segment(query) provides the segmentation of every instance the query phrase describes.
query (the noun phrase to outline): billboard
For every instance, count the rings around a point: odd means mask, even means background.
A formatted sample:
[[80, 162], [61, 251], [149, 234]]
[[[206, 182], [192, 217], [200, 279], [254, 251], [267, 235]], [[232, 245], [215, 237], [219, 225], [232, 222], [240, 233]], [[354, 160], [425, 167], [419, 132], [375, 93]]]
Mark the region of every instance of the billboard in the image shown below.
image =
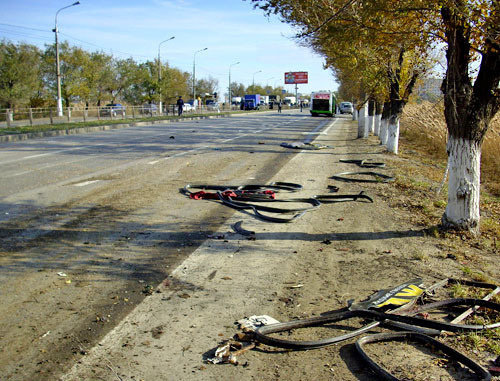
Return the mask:
[[308, 72], [286, 72], [285, 75], [285, 84], [307, 84], [308, 82]]

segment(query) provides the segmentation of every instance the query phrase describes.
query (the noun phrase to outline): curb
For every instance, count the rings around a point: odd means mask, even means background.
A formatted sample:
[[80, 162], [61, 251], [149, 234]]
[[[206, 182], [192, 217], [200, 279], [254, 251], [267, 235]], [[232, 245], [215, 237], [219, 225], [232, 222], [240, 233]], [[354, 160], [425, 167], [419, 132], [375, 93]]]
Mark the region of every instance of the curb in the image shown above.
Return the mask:
[[223, 118], [231, 117], [234, 114], [225, 114], [223, 115], [212, 115], [192, 117], [179, 118], [136, 122], [97, 126], [83, 127], [61, 130], [52, 130], [40, 132], [5, 135], [0, 136], [0, 143], [21, 141], [31, 139], [37, 138], [61, 136], [88, 133], [124, 128], [144, 126], [155, 124], [163, 124], [175, 122]]

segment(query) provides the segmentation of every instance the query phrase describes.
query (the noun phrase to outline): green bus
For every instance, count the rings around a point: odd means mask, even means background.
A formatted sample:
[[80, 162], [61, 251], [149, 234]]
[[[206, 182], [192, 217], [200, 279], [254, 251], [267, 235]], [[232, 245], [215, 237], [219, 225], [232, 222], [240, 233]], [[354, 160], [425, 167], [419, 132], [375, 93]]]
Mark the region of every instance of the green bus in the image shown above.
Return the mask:
[[336, 97], [332, 92], [328, 91], [319, 91], [317, 92], [312, 92], [311, 97], [310, 113], [313, 117], [321, 115], [325, 115], [331, 117], [335, 116], [336, 104]]

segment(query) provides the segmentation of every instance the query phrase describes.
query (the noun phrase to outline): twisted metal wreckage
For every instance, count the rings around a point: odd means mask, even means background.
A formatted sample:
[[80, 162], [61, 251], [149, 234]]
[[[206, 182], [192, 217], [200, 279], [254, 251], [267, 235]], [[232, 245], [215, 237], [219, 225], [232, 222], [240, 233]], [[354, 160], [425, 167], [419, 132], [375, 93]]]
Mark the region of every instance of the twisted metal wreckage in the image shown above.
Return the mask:
[[[358, 194], [334, 195], [317, 195], [307, 198], [276, 199], [276, 195], [280, 192], [297, 192], [303, 189], [302, 185], [288, 182], [274, 182], [266, 185], [255, 184], [251, 185], [220, 185], [198, 184], [188, 184], [179, 191], [192, 199], [199, 200], [217, 200], [228, 206], [238, 210], [251, 210], [257, 218], [268, 222], [283, 223], [292, 222], [307, 212], [318, 208], [321, 204], [365, 200], [373, 204], [373, 199], [362, 191]], [[331, 179], [347, 182], [376, 183], [385, 183], [394, 181], [393, 176], [371, 171], [366, 172], [343, 172], [332, 176]], [[385, 163], [365, 159], [363, 160], [339, 160], [345, 163], [352, 163], [364, 168], [385, 168]], [[275, 204], [310, 204], [305, 207], [284, 207], [268, 206], [262, 203]], [[329, 185], [330, 190], [336, 192], [339, 188]], [[294, 214], [290, 217], [278, 217], [274, 215], [289, 215]]]
[[[399, 380], [369, 356], [364, 348], [366, 344], [387, 341], [411, 341], [430, 345], [471, 370], [480, 380], [491, 380], [491, 373], [475, 361], [433, 337], [438, 336], [445, 332], [476, 332], [493, 329], [500, 327], [500, 322], [480, 325], [460, 323], [474, 312], [490, 310], [500, 314], [500, 304], [489, 301], [491, 297], [500, 292], [500, 287], [492, 284], [448, 278], [424, 289], [422, 279], [416, 279], [402, 284], [392, 289], [381, 290], [364, 301], [356, 303], [350, 301], [347, 307], [339, 310], [324, 312], [321, 316], [285, 322], [280, 322], [268, 316], [253, 316], [239, 321], [241, 332], [235, 335], [233, 340], [225, 341], [216, 349], [213, 357], [205, 360], [215, 364], [225, 363], [238, 364], [238, 356], [262, 344], [292, 350], [304, 350], [317, 349], [354, 338], [378, 327], [398, 329], [400, 332], [378, 333], [362, 337], [356, 341], [355, 346], [361, 357], [377, 375], [387, 380]], [[292, 222], [309, 211], [319, 208], [321, 204], [362, 200], [373, 203], [373, 199], [362, 191], [358, 194], [346, 195], [335, 194], [321, 195], [304, 198], [277, 199], [276, 194], [280, 192], [294, 193], [303, 189], [302, 185], [288, 182], [275, 182], [267, 185], [187, 185], [180, 191], [194, 200], [217, 200], [228, 206], [238, 210], [251, 210], [257, 218], [268, 222], [285, 223]], [[347, 320], [352, 318], [361, 318], [370, 322], [345, 334], [320, 340], [302, 341], [287, 340], [272, 336], [272, 334], [304, 328], [322, 326]], [[493, 290], [482, 299], [466, 298], [452, 298], [427, 303], [425, 299], [432, 297], [437, 289], [451, 284], [456, 284]], [[385, 183], [394, 181], [393, 177], [377, 172], [344, 172], [333, 175], [332, 179], [345, 182], [376, 183]], [[428, 312], [459, 307], [470, 307], [450, 321], [428, 319]], [[384, 163], [367, 160], [339, 160], [342, 162], [355, 164], [363, 168], [385, 168]], [[236, 232], [246, 236], [253, 236], [254, 232], [243, 229], [239, 221], [233, 227]], [[266, 206], [265, 203], [272, 204], [310, 204], [305, 207], [284, 207]], [[293, 216], [287, 218], [272, 216], [284, 214]], [[339, 191], [336, 186], [328, 186], [334, 192]]]
[[[217, 364], [229, 363], [238, 365], [238, 356], [262, 344], [280, 348], [294, 350], [308, 350], [321, 348], [353, 338], [368, 332], [377, 327], [391, 328], [401, 330], [397, 332], [378, 333], [362, 337], [356, 341], [355, 346], [361, 357], [377, 375], [384, 379], [394, 381], [398, 379], [372, 359], [364, 349], [365, 345], [371, 343], [393, 341], [417, 342], [429, 345], [471, 370], [481, 380], [491, 380], [491, 373], [471, 358], [432, 337], [448, 332], [456, 333], [461, 332], [483, 331], [500, 327], [500, 322], [481, 325], [461, 324], [462, 321], [473, 313], [487, 309], [500, 313], [500, 304], [489, 301], [491, 297], [500, 292], [500, 287], [492, 284], [447, 278], [427, 288], [423, 288], [422, 279], [416, 279], [402, 284], [392, 289], [381, 290], [364, 301], [356, 303], [349, 301], [348, 306], [339, 310], [324, 312], [321, 316], [284, 322], [279, 322], [268, 316], [253, 316], [239, 321], [241, 332], [235, 335], [233, 339], [222, 343], [215, 351], [214, 357], [205, 359], [210, 363]], [[299, 329], [322, 326], [347, 320], [352, 318], [361, 318], [372, 321], [343, 335], [318, 340], [304, 341], [294, 341], [271, 336], [271, 334]], [[425, 299], [432, 298], [439, 287], [456, 284], [493, 290], [482, 299], [464, 298], [447, 299], [426, 303]], [[427, 312], [465, 305], [469, 308], [450, 321], [429, 319]]]

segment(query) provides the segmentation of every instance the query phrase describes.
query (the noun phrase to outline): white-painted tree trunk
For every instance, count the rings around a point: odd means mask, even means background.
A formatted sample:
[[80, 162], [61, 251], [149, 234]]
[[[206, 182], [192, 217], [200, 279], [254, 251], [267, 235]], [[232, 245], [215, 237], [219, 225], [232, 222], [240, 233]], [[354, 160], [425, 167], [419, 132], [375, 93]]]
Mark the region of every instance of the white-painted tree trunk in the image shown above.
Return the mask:
[[479, 234], [480, 209], [480, 171], [481, 149], [480, 145], [470, 140], [449, 136], [447, 146], [449, 166], [448, 197], [448, 203], [444, 214], [442, 218], [443, 225], [468, 230], [475, 234]]
[[382, 115], [380, 114], [376, 114], [375, 117], [374, 135], [379, 137], [380, 133], [380, 128]]
[[381, 119], [380, 133], [379, 137], [382, 145], [386, 146], [387, 145], [388, 131], [388, 119]]
[[364, 106], [359, 110], [358, 127], [358, 138], [364, 138], [368, 136], [366, 135], [365, 134], [366, 125], [367, 113], [367, 108], [368, 107]]
[[388, 126], [387, 149], [390, 152], [397, 154], [398, 152], [399, 130], [399, 118], [390, 118], [389, 121]]
[[358, 120], [358, 112], [355, 108], [352, 115], [352, 120]]
[[368, 120], [368, 134], [372, 134], [374, 133], [375, 123], [375, 115], [369, 115]]

